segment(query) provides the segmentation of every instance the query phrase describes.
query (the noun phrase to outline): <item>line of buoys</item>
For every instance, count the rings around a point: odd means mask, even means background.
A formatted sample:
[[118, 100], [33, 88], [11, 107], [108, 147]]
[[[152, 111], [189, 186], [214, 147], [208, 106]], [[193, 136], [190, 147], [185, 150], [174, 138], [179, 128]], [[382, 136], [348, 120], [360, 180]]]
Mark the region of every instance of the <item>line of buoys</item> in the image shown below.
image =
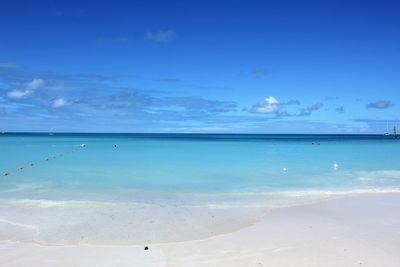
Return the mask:
[[[79, 150], [78, 148], [74, 148], [73, 150], [68, 151], [64, 153], [60, 153], [60, 154], [47, 157], [44, 158], [44, 161], [50, 161], [51, 159], [55, 159], [64, 155], [64, 154], [68, 154], [76, 152]], [[16, 172], [21, 172], [27, 167], [22, 166], [18, 168], [17, 168]], [[11, 174], [10, 172], [6, 171], [4, 172], [3, 172], [2, 176], [10, 176]], [[86, 144], [81, 144], [80, 147], [80, 149], [85, 148], [86, 146]], [[33, 161], [28, 164], [29, 167], [33, 167], [34, 165]]]

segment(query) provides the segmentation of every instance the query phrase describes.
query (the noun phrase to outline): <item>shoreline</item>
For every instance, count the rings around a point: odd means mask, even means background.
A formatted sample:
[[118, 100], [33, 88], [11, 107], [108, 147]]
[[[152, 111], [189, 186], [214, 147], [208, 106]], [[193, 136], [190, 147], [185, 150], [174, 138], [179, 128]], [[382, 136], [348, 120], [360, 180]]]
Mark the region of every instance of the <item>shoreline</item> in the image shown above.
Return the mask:
[[[315, 203], [271, 209], [256, 223], [232, 232], [196, 240], [149, 244], [149, 251], [144, 250], [145, 243], [136, 245], [67, 245], [53, 246], [5, 241], [0, 241], [0, 266], [146, 266], [305, 266], [400, 266], [400, 258], [395, 251], [400, 245], [400, 193], [372, 193], [324, 200]], [[312, 257], [302, 263], [298, 260], [307, 256]], [[351, 254], [350, 258], [342, 257]], [[339, 246], [342, 251], [336, 251]]]
[[[260, 223], [268, 214], [277, 210], [298, 208], [315, 205], [326, 202], [344, 199], [382, 195], [400, 195], [400, 191], [396, 188], [388, 189], [372, 189], [344, 191], [314, 191], [318, 193], [305, 199], [303, 191], [297, 197], [291, 196], [296, 202], [281, 204], [259, 204], [255, 205], [225, 204], [202, 204], [198, 205], [162, 204], [123, 201], [71, 200], [27, 199], [0, 199], [2, 206], [8, 206], [15, 209], [23, 207], [22, 212], [32, 209], [43, 210], [49, 210], [60, 209], [58, 214], [64, 216], [64, 210], [74, 210], [69, 214], [72, 218], [80, 214], [73, 209], [80, 209], [86, 213], [92, 209], [93, 214], [107, 212], [107, 210], [114, 210], [123, 206], [129, 206], [129, 210], [125, 207], [120, 210], [119, 214], [125, 216], [125, 212], [139, 211], [146, 216], [151, 212], [153, 215], [152, 220], [168, 221], [168, 216], [165, 212], [157, 213], [161, 210], [170, 210], [166, 213], [179, 217], [172, 225], [172, 229], [159, 229], [172, 231], [179, 228], [180, 219], [184, 219], [183, 216], [197, 216], [198, 222], [194, 219], [191, 223], [203, 223], [209, 217], [219, 216], [221, 221], [208, 222], [200, 228], [214, 227], [220, 224], [209, 232], [199, 232], [191, 236], [173, 237], [163, 241], [147, 239], [147, 243], [132, 239], [120, 242], [116, 240], [110, 241], [92, 241], [88, 239], [77, 241], [61, 243], [56, 237], [53, 242], [44, 240], [40, 238], [42, 230], [46, 231], [46, 225], [27, 224], [26, 221], [11, 220], [7, 218], [0, 218], [0, 242], [5, 241], [30, 244], [36, 244], [42, 246], [98, 246], [102, 247], [117, 246], [133, 246], [144, 243], [151, 245], [173, 244], [196, 241], [206, 240], [210, 238], [232, 234]], [[14, 232], [19, 233], [22, 229], [33, 231], [32, 240], [17, 240], [4, 238], [4, 225], [18, 228]], [[146, 224], [146, 217], [138, 221], [136, 217], [129, 218], [140, 224]], [[227, 222], [225, 217], [236, 220], [235, 223]], [[112, 223], [121, 224], [119, 219]], [[25, 217], [31, 220], [35, 215], [34, 211], [32, 217]], [[47, 217], [58, 215], [49, 213]], [[190, 225], [190, 220], [183, 224]], [[0, 207], [0, 215], [4, 211]], [[60, 225], [65, 228], [69, 225]], [[138, 231], [144, 230], [138, 227]], [[145, 229], [149, 235], [149, 229]], [[112, 214], [107, 214], [112, 218]], [[47, 226], [55, 227], [51, 224]], [[109, 233], [111, 229], [106, 229]], [[214, 231], [219, 228], [219, 232]]]

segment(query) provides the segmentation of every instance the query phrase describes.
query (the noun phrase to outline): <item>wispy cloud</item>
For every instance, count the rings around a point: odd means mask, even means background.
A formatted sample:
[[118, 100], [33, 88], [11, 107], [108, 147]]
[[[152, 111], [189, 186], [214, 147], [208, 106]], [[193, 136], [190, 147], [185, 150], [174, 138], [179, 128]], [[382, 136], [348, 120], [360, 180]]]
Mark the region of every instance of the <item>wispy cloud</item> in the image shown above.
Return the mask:
[[53, 101], [51, 105], [53, 108], [59, 108], [69, 105], [70, 103], [66, 100], [62, 98], [58, 98], [54, 100]]
[[24, 99], [30, 97], [32, 94], [33, 96], [34, 91], [42, 86], [44, 82], [43, 79], [34, 79], [31, 81], [24, 85], [22, 89], [14, 89], [8, 92], [7, 93], [7, 97], [9, 97], [11, 99]]
[[290, 100], [289, 100], [285, 102], [280, 102], [279, 104], [280, 106], [291, 105], [299, 105], [302, 103], [298, 100], [296, 99], [292, 99]]
[[11, 99], [22, 99], [27, 98], [34, 92], [27, 90], [19, 90], [15, 89], [17, 90], [12, 90], [8, 92], [7, 91], [7, 96]]
[[279, 107], [279, 103], [277, 99], [273, 96], [268, 96], [270, 97], [267, 97], [251, 107], [250, 112], [253, 113], [273, 113], [277, 112]]
[[118, 81], [118, 76], [98, 74], [88, 73], [84, 74], [76, 74], [68, 77], [68, 79], [72, 80], [81, 81], [87, 81], [108, 82], [114, 82]]
[[16, 63], [12, 62], [10, 62], [0, 61], [0, 68], [12, 68], [10, 69], [20, 68], [20, 65]]
[[251, 113], [256, 113], [273, 114], [278, 118], [288, 117], [292, 116], [296, 116], [294, 114], [290, 114], [290, 113], [284, 110], [282, 110], [282, 108], [290, 105], [300, 105], [300, 101], [296, 99], [292, 99], [285, 102], [279, 102], [274, 96], [270, 96], [262, 100], [254, 105], [253, 105], [249, 111]]
[[385, 124], [389, 122], [390, 123], [399, 123], [400, 121], [400, 120], [386, 119], [373, 119], [363, 118], [359, 118], [357, 119], [356, 119], [351, 120], [357, 122], [374, 123], [378, 123]]
[[310, 116], [313, 112], [318, 110], [322, 108], [323, 107], [323, 103], [321, 102], [315, 102], [317, 103], [313, 103], [304, 108], [300, 109], [300, 112], [297, 114], [295, 115], [300, 117], [303, 116]]
[[187, 97], [168, 97], [161, 99], [161, 104], [168, 106], [174, 106], [183, 108], [190, 111], [198, 111], [210, 113], [224, 113], [234, 111], [236, 111], [237, 107], [237, 103], [232, 101], [221, 101], [205, 99], [201, 97], [193, 96]]
[[331, 126], [334, 129], [339, 130], [339, 132], [354, 133], [365, 133], [370, 129], [370, 125], [364, 122], [351, 122], [349, 123], [335, 124]]
[[366, 108], [371, 109], [386, 109], [394, 106], [394, 104], [389, 100], [379, 100], [381, 101], [371, 102], [366, 105]]
[[[296, 129], [312, 132], [319, 131], [317, 122], [305, 118], [324, 107], [322, 102], [316, 102], [309, 105], [300, 103], [296, 98], [282, 100], [275, 96], [269, 96], [247, 109], [237, 103], [228, 99], [211, 98], [179, 92], [163, 91], [139, 88], [128, 86], [130, 80], [124, 81], [124, 76], [97, 74], [73, 74], [65, 75], [54, 73], [33, 73], [21, 68], [17, 69], [4, 69], [0, 70], [1, 84], [0, 90], [0, 123], [16, 130], [31, 129], [47, 129], [56, 126], [58, 130], [80, 129], [86, 131], [107, 131], [112, 124], [112, 131], [159, 131], [164, 128], [173, 131], [200, 132], [205, 131], [265, 132], [271, 125], [280, 131], [296, 131]], [[340, 132], [359, 132], [367, 130], [371, 130], [364, 125], [369, 123], [370, 122], [338, 125], [336, 130], [325, 124], [324, 129]], [[176, 82], [176, 79], [159, 79], [160, 82]], [[157, 81], [154, 77], [147, 80]], [[26, 120], [28, 113], [30, 120]]]
[[345, 107], [344, 106], [340, 106], [336, 108], [335, 111], [342, 114], [345, 113]]
[[[164, 91], [148, 90], [130, 87], [120, 87], [118, 82], [109, 82], [114, 81], [113, 77], [94, 74], [63, 75], [47, 73], [40, 74], [41, 78], [32, 78], [26, 83], [27, 77], [38, 76], [38, 73], [31, 74], [23, 70], [12, 73], [3, 80], [5, 87], [0, 87], [0, 94], [5, 96], [2, 101], [7, 101], [1, 104], [1, 112], [7, 114], [0, 121], [6, 122], [13, 120], [22, 122], [28, 113], [33, 120], [40, 121], [40, 125], [49, 125], [54, 122], [60, 125], [62, 121], [81, 123], [89, 118], [96, 117], [96, 122], [87, 123], [87, 125], [112, 123], [116, 130], [124, 130], [117, 127], [131, 127], [129, 123], [135, 121], [135, 125], [159, 125], [169, 123], [189, 125], [194, 124], [213, 127], [222, 124], [234, 124], [241, 123], [247, 119], [234, 114], [237, 110], [237, 103], [233, 101], [210, 99], [198, 96], [173, 95]], [[20, 92], [7, 95], [11, 90], [9, 88], [19, 85]], [[56, 118], [43, 117], [55, 111], [51, 109], [57, 109]], [[18, 102], [15, 101], [9, 97], [18, 97]]]
[[170, 42], [176, 36], [175, 31], [171, 30], [167, 30], [165, 31], [151, 32], [147, 32], [144, 36], [145, 39], [148, 40], [158, 42]]
[[257, 68], [253, 69], [250, 73], [252, 75], [257, 78], [262, 78], [270, 74], [270, 71], [268, 69], [262, 68]]
[[26, 84], [27, 91], [28, 90], [35, 90], [41, 87], [44, 83], [43, 79], [33, 79], [32, 81]]

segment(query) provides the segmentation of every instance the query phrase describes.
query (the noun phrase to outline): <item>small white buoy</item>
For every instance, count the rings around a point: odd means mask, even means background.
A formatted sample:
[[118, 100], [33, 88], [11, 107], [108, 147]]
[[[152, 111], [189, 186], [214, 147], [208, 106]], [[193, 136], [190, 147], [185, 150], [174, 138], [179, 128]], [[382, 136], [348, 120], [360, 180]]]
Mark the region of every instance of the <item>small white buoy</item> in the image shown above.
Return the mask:
[[334, 162], [333, 167], [336, 171], [337, 170], [339, 166], [336, 162], [335, 164]]
[[286, 172], [287, 170], [287, 168], [283, 168], [283, 171]]
[[83, 148], [87, 146], [85, 144], [81, 144], [80, 147]]

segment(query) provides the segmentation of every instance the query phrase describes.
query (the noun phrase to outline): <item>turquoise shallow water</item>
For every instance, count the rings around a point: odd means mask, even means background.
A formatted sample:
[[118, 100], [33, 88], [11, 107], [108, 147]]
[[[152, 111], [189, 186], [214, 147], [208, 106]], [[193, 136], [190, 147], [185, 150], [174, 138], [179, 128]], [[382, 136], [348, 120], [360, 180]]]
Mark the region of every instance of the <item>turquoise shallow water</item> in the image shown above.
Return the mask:
[[[271, 207], [305, 203], [344, 194], [368, 192], [378, 190], [386, 192], [400, 191], [399, 140], [382, 136], [326, 135], [229, 135], [165, 134], [58, 134], [51, 136], [47, 134], [1, 134], [0, 139], [0, 171], [10, 175], [0, 177], [0, 240], [62, 245], [67, 244], [144, 244], [199, 239], [234, 231], [257, 222]], [[79, 147], [84, 143], [86, 148]]]
[[[1, 178], [0, 184], [3, 196], [38, 198], [108, 198], [131, 199], [137, 197], [150, 197], [155, 199], [162, 194], [220, 194], [265, 193], [296, 191], [335, 190], [340, 191], [377, 188], [400, 188], [399, 141], [390, 137], [366, 135], [241, 135], [183, 134], [57, 134], [51, 136], [47, 134], [2, 134], [0, 138], [0, 170], [11, 174]], [[85, 149], [79, 149], [82, 143], [86, 144]], [[23, 171], [15, 171], [20, 167], [24, 167]], [[338, 164], [336, 170], [333, 164]]]

